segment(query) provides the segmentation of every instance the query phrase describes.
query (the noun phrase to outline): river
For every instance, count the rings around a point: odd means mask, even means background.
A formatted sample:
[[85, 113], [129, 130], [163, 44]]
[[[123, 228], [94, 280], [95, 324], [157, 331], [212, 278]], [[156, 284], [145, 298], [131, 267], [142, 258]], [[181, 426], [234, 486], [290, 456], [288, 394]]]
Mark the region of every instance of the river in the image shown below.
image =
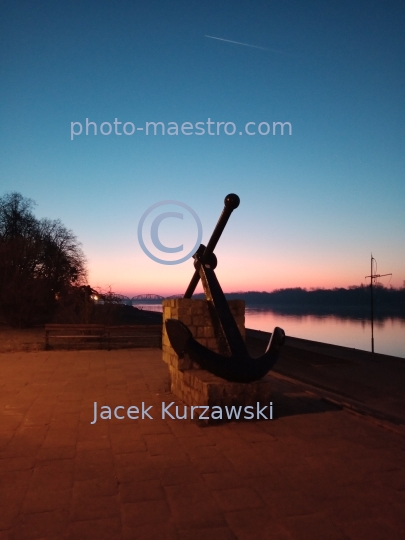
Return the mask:
[[[357, 318], [340, 317], [336, 315], [288, 314], [276, 312], [268, 308], [246, 306], [246, 313], [245, 317], [246, 327], [269, 332], [276, 326], [282, 327], [287, 335], [294, 337], [354, 348], [369, 351], [371, 350], [371, 324], [369, 320]], [[374, 334], [375, 352], [405, 358], [405, 319], [394, 317], [374, 321]], [[142, 309], [161, 312], [163, 307], [159, 304], [134, 304], [134, 306]]]

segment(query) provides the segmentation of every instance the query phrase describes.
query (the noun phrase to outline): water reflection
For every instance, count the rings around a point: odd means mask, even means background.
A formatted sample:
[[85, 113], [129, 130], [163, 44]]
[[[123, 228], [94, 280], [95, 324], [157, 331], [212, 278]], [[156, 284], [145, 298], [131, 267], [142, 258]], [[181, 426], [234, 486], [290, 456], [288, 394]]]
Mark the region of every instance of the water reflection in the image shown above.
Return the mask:
[[[246, 327], [269, 332], [276, 326], [282, 327], [289, 336], [365, 350], [371, 350], [371, 330], [370, 321], [361, 313], [347, 311], [338, 315], [329, 313], [311, 313], [286, 311], [280, 309], [274, 310], [261, 306], [246, 306], [245, 323]], [[387, 317], [374, 320], [375, 352], [405, 358], [405, 319], [394, 317]], [[150, 304], [133, 304], [138, 308], [162, 313], [162, 304]]]
[[[280, 326], [285, 330], [286, 334], [290, 336], [365, 350], [371, 350], [371, 322], [361, 317], [356, 318], [347, 316], [310, 314], [296, 314], [277, 312], [268, 309], [246, 306], [246, 327], [270, 332], [274, 326]], [[374, 321], [375, 352], [397, 356], [405, 358], [405, 320], [395, 317], [389, 317]]]

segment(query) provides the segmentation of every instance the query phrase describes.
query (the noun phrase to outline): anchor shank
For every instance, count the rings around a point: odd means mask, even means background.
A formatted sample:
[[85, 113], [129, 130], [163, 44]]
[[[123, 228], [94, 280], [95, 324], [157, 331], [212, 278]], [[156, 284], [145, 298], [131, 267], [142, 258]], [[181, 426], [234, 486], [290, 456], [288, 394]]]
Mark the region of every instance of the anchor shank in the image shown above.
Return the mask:
[[219, 321], [221, 334], [225, 337], [231, 356], [236, 358], [247, 357], [248, 355], [244, 341], [240, 333], [239, 329], [231, 312], [227, 301], [213, 269], [201, 263], [199, 272], [204, 288], [206, 298], [213, 307]]

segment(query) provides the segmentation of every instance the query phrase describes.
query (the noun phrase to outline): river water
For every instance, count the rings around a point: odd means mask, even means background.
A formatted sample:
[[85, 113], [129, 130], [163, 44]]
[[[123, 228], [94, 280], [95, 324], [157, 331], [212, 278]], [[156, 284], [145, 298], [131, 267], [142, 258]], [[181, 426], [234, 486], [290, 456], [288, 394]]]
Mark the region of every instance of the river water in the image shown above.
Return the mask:
[[[289, 336], [370, 351], [371, 347], [371, 325], [370, 321], [359, 318], [340, 317], [336, 315], [288, 314], [276, 312], [267, 308], [246, 306], [245, 322], [246, 327], [269, 332], [276, 326], [283, 328], [287, 336]], [[374, 321], [374, 346], [375, 352], [405, 358], [405, 319], [394, 317]], [[147, 310], [162, 312], [161, 304], [133, 304], [137, 307]]]

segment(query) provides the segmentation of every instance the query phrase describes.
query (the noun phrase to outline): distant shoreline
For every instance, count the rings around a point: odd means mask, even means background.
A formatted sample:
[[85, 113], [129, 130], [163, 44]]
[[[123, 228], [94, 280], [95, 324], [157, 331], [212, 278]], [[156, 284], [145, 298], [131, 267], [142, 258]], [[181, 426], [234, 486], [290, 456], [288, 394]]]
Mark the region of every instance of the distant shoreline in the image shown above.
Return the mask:
[[[246, 301], [246, 309], [261, 311], [270, 311], [282, 315], [295, 315], [300, 316], [304, 315], [323, 316], [335, 316], [345, 319], [359, 319], [370, 320], [370, 305], [340, 305], [336, 306], [332, 305], [322, 305], [266, 303], [251, 303]], [[405, 307], [401, 309], [401, 306], [382, 306], [378, 304], [374, 306], [375, 310], [374, 315], [375, 320], [383, 320], [389, 318], [394, 318], [405, 319]], [[153, 302], [145, 303], [139, 304], [132, 305], [136, 308], [140, 305], [142, 306], [141, 311], [148, 311], [148, 306], [162, 306], [159, 302], [151, 303]], [[226, 295], [228, 299], [245, 299], [241, 297], [232, 296], [232, 298]], [[160, 313], [151, 308], [150, 313]], [[198, 299], [204, 299], [202, 295]]]
[[[333, 315], [366, 319], [370, 317], [370, 305], [371, 301], [370, 286], [361, 285], [345, 288], [323, 289], [313, 289], [293, 288], [281, 289], [270, 292], [262, 291], [233, 292], [224, 294], [228, 300], [240, 299], [245, 301], [247, 309], [267, 309], [278, 313], [295, 314]], [[374, 308], [375, 319], [393, 317], [405, 318], [405, 287], [399, 289], [383, 287], [376, 283], [373, 288]], [[144, 306], [151, 305], [156, 305], [161, 302], [141, 301], [140, 299], [139, 304]], [[193, 299], [205, 299], [204, 293], [193, 295]]]

